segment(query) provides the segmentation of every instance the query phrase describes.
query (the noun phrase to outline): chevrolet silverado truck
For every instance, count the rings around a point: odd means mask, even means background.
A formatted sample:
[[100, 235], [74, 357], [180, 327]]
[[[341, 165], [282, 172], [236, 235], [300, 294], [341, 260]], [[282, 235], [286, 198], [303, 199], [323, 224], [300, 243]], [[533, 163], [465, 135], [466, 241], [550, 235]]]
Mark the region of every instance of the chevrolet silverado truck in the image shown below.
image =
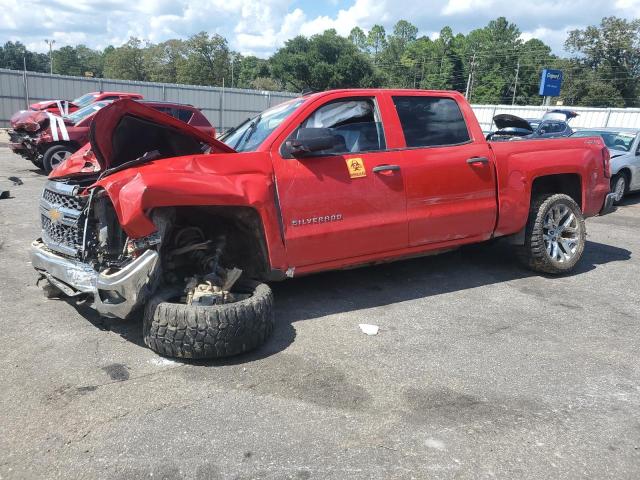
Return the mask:
[[609, 192], [610, 154], [600, 138], [488, 143], [467, 101], [457, 92], [409, 90], [354, 89], [322, 92], [293, 99], [251, 118], [217, 140], [195, 128], [134, 101], [119, 100], [97, 112], [90, 129], [91, 150], [60, 165], [49, 177], [40, 204], [43, 235], [32, 244], [32, 262], [49, 297], [84, 297], [104, 316], [124, 318], [142, 315], [144, 342], [164, 356], [195, 358], [221, 357], [245, 352], [265, 342], [274, 325], [272, 292], [266, 283], [327, 270], [348, 268], [445, 251], [469, 244], [506, 236], [526, 266], [544, 274], [562, 274], [573, 270], [586, 247], [585, 217], [611, 212], [614, 197]]

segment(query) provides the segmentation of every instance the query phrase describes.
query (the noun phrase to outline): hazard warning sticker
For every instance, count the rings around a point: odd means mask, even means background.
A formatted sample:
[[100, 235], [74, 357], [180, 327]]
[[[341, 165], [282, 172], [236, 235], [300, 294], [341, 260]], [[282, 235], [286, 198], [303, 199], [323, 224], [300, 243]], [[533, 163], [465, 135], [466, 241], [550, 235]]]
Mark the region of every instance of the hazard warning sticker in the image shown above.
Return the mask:
[[350, 158], [345, 160], [346, 162], [350, 176], [351, 178], [355, 178], [366, 177], [366, 170], [362, 158]]

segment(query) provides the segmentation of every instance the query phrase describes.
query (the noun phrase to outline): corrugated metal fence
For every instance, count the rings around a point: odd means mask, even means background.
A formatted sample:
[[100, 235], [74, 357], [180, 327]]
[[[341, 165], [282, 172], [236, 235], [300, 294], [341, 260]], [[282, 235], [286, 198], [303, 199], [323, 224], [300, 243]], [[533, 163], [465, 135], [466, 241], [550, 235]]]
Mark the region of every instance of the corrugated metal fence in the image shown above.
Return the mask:
[[65, 76], [40, 73], [0, 69], [0, 127], [8, 127], [11, 115], [17, 111], [25, 108], [28, 104], [43, 100], [60, 99], [72, 99], [92, 91], [119, 91], [141, 93], [147, 100], [168, 101], [189, 104], [201, 109], [203, 113], [219, 131], [224, 131], [271, 106], [276, 105], [298, 95], [286, 92], [275, 92], [239, 89], [144, 82]]
[[577, 112], [579, 116], [570, 121], [570, 125], [575, 128], [598, 127], [640, 128], [640, 108], [597, 108], [564, 106], [560, 107], [546, 106], [519, 106], [497, 105], [472, 105], [473, 110], [484, 131], [489, 131], [495, 128], [492, 119], [496, 114], [510, 114], [525, 118], [541, 118], [546, 111], [555, 108], [569, 109]]
[[[147, 100], [168, 101], [190, 104], [201, 109], [218, 131], [224, 131], [266, 108], [278, 104], [297, 95], [286, 92], [274, 92], [229, 88], [211, 87], [77, 77], [0, 69], [0, 127], [7, 127], [12, 114], [31, 103], [43, 100], [76, 98], [89, 91], [120, 91], [142, 93]], [[579, 116], [571, 121], [572, 127], [601, 127], [606, 126], [619, 127], [640, 128], [640, 109], [569, 107], [563, 107], [578, 111]], [[544, 112], [554, 107], [534, 106], [482, 105], [473, 105], [473, 109], [483, 129], [487, 131], [492, 129], [492, 119], [495, 114], [508, 113], [527, 118], [540, 118]]]

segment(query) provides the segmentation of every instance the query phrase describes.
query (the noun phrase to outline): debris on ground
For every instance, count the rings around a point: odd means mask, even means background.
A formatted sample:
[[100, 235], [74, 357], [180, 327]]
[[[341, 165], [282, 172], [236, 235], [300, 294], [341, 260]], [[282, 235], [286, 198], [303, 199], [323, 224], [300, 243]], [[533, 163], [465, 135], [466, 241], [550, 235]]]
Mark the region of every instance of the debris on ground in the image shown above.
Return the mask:
[[14, 185], [23, 185], [24, 182], [18, 177], [14, 176], [11, 176], [7, 179], [12, 182], [13, 182]]
[[376, 325], [366, 324], [359, 324], [359, 326], [363, 333], [367, 335], [377, 335], [380, 328]]
[[0, 187], [0, 199], [5, 199], [10, 197], [10, 191], [8, 190], [3, 189], [5, 188]]

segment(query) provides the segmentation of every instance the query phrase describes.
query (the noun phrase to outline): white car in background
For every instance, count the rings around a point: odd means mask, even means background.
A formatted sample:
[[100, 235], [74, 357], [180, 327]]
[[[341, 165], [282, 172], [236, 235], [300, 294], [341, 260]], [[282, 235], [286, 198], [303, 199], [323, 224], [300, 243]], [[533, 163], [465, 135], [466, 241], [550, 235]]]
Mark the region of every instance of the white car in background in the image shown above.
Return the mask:
[[610, 151], [611, 159], [611, 191], [616, 194], [614, 203], [618, 204], [628, 192], [640, 190], [640, 129], [632, 129], [608, 127], [604, 128], [583, 129], [574, 133], [571, 137], [583, 137], [600, 136]]

